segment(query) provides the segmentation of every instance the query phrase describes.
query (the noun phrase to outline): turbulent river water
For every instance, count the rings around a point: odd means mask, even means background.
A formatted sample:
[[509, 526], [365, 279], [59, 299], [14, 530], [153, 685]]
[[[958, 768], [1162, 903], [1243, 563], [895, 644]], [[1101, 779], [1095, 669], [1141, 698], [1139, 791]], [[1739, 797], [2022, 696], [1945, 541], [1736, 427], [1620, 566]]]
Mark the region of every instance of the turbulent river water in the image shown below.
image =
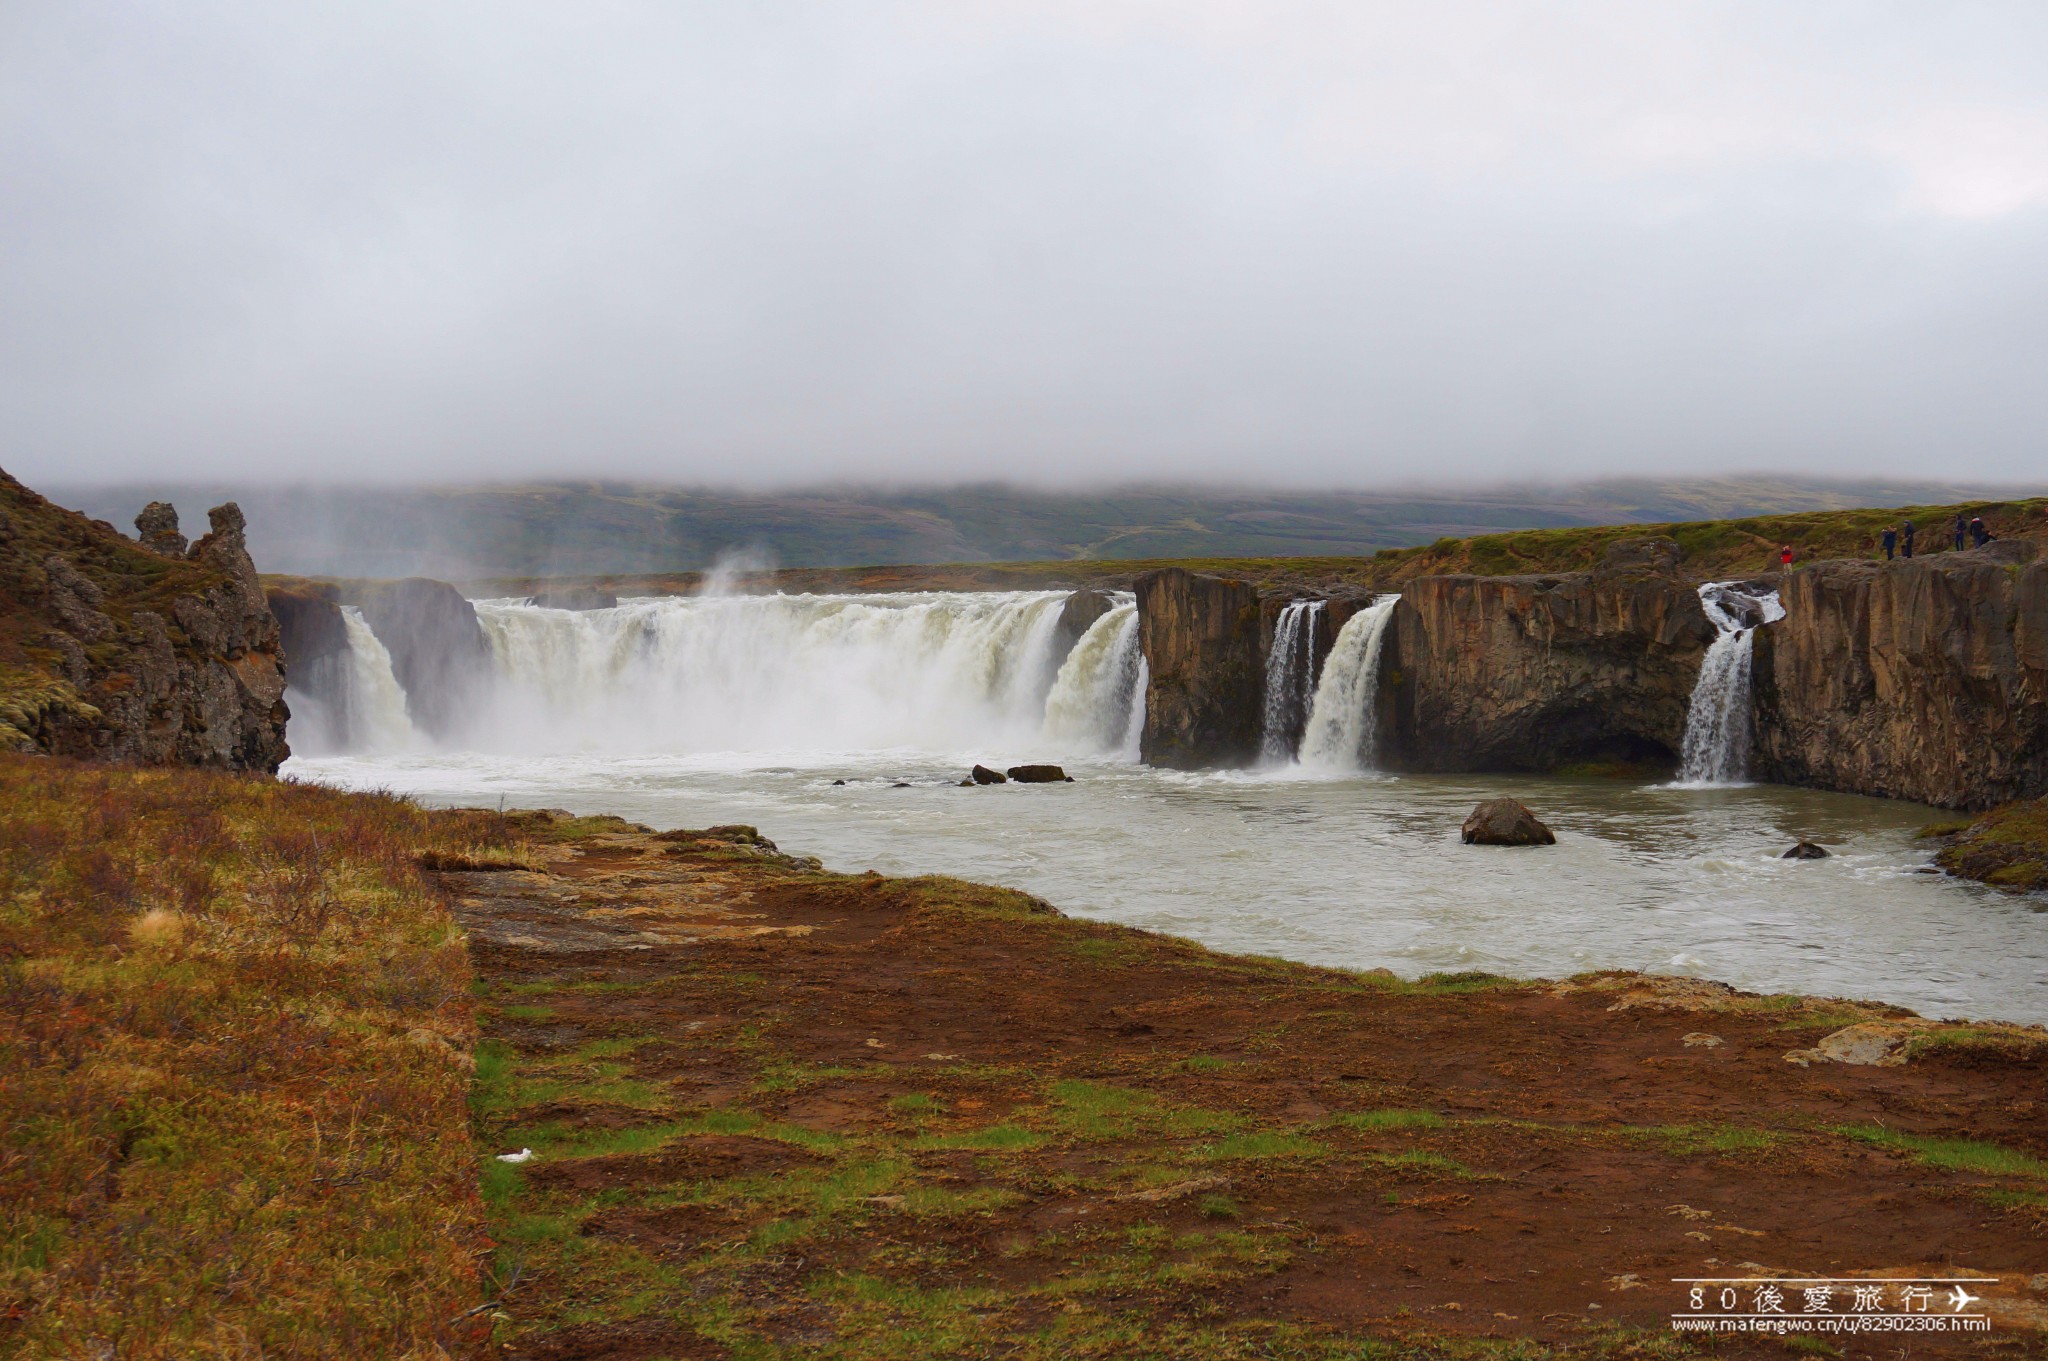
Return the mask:
[[[1306, 765], [1281, 757], [1259, 771], [1194, 774], [1148, 769], [1133, 759], [1143, 675], [1127, 600], [1057, 655], [1058, 594], [967, 597], [779, 597], [651, 603], [580, 615], [495, 602], [479, 609], [499, 663], [499, 687], [477, 700], [480, 736], [453, 748], [395, 735], [390, 712], [361, 714], [353, 749], [293, 758], [287, 775], [350, 787], [400, 790], [432, 803], [562, 807], [668, 826], [745, 822], [836, 869], [950, 873], [1030, 890], [1069, 912], [1192, 937], [1212, 946], [1344, 967], [1558, 976], [1601, 967], [1701, 975], [1747, 988], [1875, 998], [1937, 1015], [2048, 1022], [2048, 917], [2025, 901], [1927, 872], [1917, 828], [1944, 815], [1913, 805], [1763, 785], [1708, 788], [1499, 776], [1389, 777], [1366, 770], [1372, 742], [1356, 725], [1370, 691], [1378, 620], [1362, 613], [1327, 661], [1313, 703], [1344, 706], [1307, 716]], [[1504, 793], [1525, 799], [1558, 831], [1553, 849], [1465, 848], [1457, 827], [1477, 799]], [[1063, 760], [1075, 784], [958, 788], [968, 764]], [[1776, 856], [1799, 836], [1828, 844], [1832, 860], [1784, 862]]]

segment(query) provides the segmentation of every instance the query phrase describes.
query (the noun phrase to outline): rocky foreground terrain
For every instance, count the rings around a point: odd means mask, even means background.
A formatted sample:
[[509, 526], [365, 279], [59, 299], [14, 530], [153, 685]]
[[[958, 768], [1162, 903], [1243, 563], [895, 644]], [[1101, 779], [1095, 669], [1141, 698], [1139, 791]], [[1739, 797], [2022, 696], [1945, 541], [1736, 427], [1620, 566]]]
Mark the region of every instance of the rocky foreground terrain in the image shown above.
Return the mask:
[[[1682, 1277], [1724, 1277], [1801, 1302], [1803, 1279], [1970, 1276], [1997, 1325], [1992, 1335], [1830, 1336], [1828, 1356], [2032, 1354], [2048, 1321], [2048, 1032], [1931, 1021], [1864, 1003], [1748, 995], [1694, 980], [1603, 973], [1552, 985], [1459, 974], [1409, 982], [1216, 954], [1168, 937], [1071, 920], [1026, 895], [949, 880], [828, 874], [739, 827], [668, 833], [562, 815], [563, 836], [518, 857], [434, 861], [469, 938], [482, 1003], [475, 1106], [496, 1252], [486, 1314], [504, 1357], [1290, 1357], [1693, 1354], [1668, 1319], [1688, 1311]], [[1700, 1350], [1716, 1356], [1782, 1355], [1782, 1339], [1723, 1338]]]

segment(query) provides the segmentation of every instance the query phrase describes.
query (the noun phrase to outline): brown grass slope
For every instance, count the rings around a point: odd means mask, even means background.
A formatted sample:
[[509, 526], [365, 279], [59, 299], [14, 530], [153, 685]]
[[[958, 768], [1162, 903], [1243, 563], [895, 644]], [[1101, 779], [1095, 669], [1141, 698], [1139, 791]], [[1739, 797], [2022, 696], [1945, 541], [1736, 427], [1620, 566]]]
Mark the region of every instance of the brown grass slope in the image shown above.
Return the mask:
[[475, 1304], [481, 1219], [465, 1111], [471, 1064], [470, 966], [455, 924], [413, 863], [423, 848], [474, 861], [495, 817], [427, 813], [403, 802], [213, 772], [117, 770], [43, 758], [0, 756], [0, 1355], [28, 1358], [439, 1357], [464, 1337], [458, 1316]]

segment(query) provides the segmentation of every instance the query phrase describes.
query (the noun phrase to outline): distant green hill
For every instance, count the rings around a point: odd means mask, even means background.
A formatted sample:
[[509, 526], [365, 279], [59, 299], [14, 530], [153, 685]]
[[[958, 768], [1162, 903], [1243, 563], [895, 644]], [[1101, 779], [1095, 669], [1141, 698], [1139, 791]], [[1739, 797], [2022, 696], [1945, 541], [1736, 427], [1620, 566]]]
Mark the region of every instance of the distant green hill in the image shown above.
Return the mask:
[[2005, 490], [1927, 483], [1751, 478], [1616, 480], [1552, 487], [1494, 487], [1465, 492], [1262, 492], [1230, 489], [1138, 488], [1063, 493], [977, 485], [927, 490], [817, 489], [751, 493], [607, 482], [404, 488], [329, 488], [170, 483], [49, 489], [53, 499], [126, 529], [144, 503], [163, 498], [190, 509], [237, 499], [248, 516], [251, 552], [267, 572], [358, 577], [429, 575], [455, 579], [679, 572], [702, 568], [727, 553], [751, 552], [777, 565], [802, 568], [888, 564], [1310, 557], [1352, 557], [1502, 531], [1738, 518], [1863, 507], [1954, 503], [2003, 494]]

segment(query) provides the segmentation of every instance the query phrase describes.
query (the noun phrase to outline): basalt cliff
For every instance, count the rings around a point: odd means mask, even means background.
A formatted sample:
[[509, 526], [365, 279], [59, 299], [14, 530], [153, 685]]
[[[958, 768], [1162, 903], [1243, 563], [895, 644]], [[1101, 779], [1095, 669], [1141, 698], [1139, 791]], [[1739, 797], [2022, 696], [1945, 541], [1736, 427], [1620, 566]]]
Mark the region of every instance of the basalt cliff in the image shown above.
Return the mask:
[[245, 546], [243, 515], [232, 502], [210, 511], [210, 532], [188, 546], [171, 506], [154, 503], [138, 519], [139, 543], [106, 524], [58, 507], [0, 471], [0, 747], [98, 760], [273, 772], [287, 756], [284, 660], [278, 627]]
[[1892, 562], [1846, 561], [1818, 563], [1789, 574], [1781, 590], [1786, 618], [1757, 631], [1755, 662], [1756, 746], [1751, 770], [1759, 778], [1975, 810], [2048, 792], [2048, 563], [2038, 560], [2039, 539], [2013, 539], [1978, 549]]
[[1673, 763], [1682, 745], [1688, 702], [1707, 648], [1716, 636], [1693, 587], [1678, 575], [1676, 545], [1652, 541], [1621, 546], [1593, 571], [1545, 576], [1427, 577], [1409, 584], [1392, 614], [1379, 691], [1381, 750], [1390, 767], [1420, 771], [1546, 771], [1578, 765], [1663, 766]]
[[[1759, 779], [1975, 810], [2048, 793], [2048, 561], [2037, 560], [2044, 540], [2018, 537], [1981, 548], [1891, 562], [1843, 560], [1812, 563], [1756, 584], [1780, 587], [1785, 617], [1755, 628], [1748, 716], [1753, 732], [1752, 774]], [[1590, 571], [1529, 576], [1438, 575], [1401, 583], [1368, 697], [1381, 765], [1390, 770], [1446, 772], [1675, 769], [1694, 689], [1716, 632], [1670, 540], [1621, 541]], [[1139, 579], [1140, 640], [1150, 673], [1143, 750], [1147, 762], [1181, 766], [1248, 764], [1259, 757], [1260, 682], [1280, 603], [1248, 583], [1172, 570]], [[1359, 608], [1359, 598], [1332, 598], [1314, 645], [1319, 668], [1331, 652], [1331, 635]]]

